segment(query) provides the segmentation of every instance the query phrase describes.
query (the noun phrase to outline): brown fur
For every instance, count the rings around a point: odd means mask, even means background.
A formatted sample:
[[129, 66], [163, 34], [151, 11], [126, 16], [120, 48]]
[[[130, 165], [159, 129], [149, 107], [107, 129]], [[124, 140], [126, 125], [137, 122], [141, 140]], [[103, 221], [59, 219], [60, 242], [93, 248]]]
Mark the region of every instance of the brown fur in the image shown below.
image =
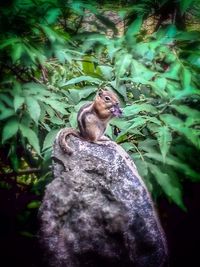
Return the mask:
[[68, 128], [63, 129], [59, 134], [59, 142], [60, 146], [66, 153], [71, 154], [72, 150], [67, 144], [66, 140], [67, 136], [72, 135], [83, 139], [92, 142], [94, 142], [106, 140], [106, 137], [104, 135], [107, 125], [110, 119], [115, 116], [112, 113], [112, 107], [116, 106], [116, 108], [120, 110], [118, 106], [119, 101], [115, 93], [110, 91], [104, 90], [100, 90], [96, 96], [93, 102], [89, 104], [87, 104], [80, 108], [77, 116], [79, 132], [74, 129]]

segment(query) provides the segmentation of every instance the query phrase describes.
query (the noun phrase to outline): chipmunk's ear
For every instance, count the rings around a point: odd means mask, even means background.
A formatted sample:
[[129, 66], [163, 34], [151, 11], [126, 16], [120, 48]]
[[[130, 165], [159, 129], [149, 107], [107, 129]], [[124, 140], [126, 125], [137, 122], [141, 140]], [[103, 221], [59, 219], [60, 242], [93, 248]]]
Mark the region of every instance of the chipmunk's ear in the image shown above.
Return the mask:
[[98, 95], [101, 97], [103, 94], [104, 90], [101, 88], [100, 90], [99, 88]]
[[98, 95], [101, 97], [103, 93], [107, 92], [108, 90], [105, 86], [104, 88], [100, 88], [98, 92]]

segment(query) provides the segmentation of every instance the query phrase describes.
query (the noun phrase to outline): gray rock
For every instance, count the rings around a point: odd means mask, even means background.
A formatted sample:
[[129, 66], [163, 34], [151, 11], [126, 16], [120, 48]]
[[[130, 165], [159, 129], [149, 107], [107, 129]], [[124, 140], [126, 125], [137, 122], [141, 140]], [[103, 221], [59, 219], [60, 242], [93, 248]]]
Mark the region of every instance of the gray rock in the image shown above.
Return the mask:
[[54, 267], [109, 267], [113, 266], [118, 267], [162, 267], [166, 261], [167, 251], [165, 239], [150, 196], [134, 164], [126, 153], [122, 148], [112, 141], [105, 141], [99, 144], [90, 143], [72, 136], [68, 139], [68, 143], [73, 150], [73, 154], [69, 156], [60, 149], [57, 140], [55, 141], [53, 155], [53, 172], [54, 180], [47, 186], [44, 198], [39, 212], [39, 216], [41, 223], [41, 229], [40, 238], [50, 265]]

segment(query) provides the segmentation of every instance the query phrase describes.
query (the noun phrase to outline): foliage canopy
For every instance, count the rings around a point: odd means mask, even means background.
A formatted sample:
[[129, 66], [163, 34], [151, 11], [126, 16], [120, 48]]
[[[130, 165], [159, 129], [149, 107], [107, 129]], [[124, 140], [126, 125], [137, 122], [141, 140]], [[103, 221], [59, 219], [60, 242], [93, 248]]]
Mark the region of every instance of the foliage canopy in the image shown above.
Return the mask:
[[[121, 100], [124, 114], [122, 119], [114, 119], [107, 130], [107, 134], [126, 149], [136, 163], [140, 173], [155, 198], [163, 194], [184, 210], [185, 206], [182, 197], [182, 182], [186, 179], [199, 182], [200, 118], [200, 74], [200, 32], [188, 30], [179, 24], [188, 14], [198, 20], [195, 12], [199, 7], [197, 1], [158, 1], [137, 1], [133, 6], [127, 1], [120, 1], [116, 5], [116, 11], [127, 24], [124, 36], [117, 36], [116, 24], [104, 14], [98, 3], [87, 1], [20, 0], [1, 6], [0, 27], [0, 56], [1, 78], [0, 105], [0, 128], [1, 148], [0, 163], [2, 171], [1, 176], [1, 186], [10, 189], [14, 181], [20, 187], [29, 187], [34, 194], [40, 194], [50, 175], [49, 167], [52, 143], [59, 129], [68, 126], [76, 127], [76, 114], [81, 105], [92, 100], [99, 86], [106, 84], [116, 91]], [[158, 15], [159, 19], [153, 33], [148, 34], [143, 24], [148, 17]], [[90, 16], [94, 18], [89, 22], [96, 31], [88, 33], [82, 26], [85, 18]], [[166, 17], [163, 17], [163, 7], [171, 17], [166, 26]], [[29, 208], [38, 207], [38, 201], [27, 203]], [[112, 37], [105, 35], [109, 28], [112, 33]], [[156, 7], [160, 7], [160, 13], [156, 14]], [[110, 6], [103, 0], [106, 9]], [[172, 8], [166, 10], [170, 3]]]

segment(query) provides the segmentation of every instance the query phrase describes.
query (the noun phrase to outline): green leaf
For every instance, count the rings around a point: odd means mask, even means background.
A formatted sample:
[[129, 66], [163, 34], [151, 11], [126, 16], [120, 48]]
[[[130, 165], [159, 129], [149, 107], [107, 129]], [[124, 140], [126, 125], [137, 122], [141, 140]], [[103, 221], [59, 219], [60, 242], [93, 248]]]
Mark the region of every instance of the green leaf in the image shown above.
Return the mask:
[[113, 118], [111, 122], [111, 125], [113, 125], [119, 128], [120, 129], [126, 129], [124, 128], [128, 129], [130, 127], [131, 123], [130, 121], [123, 120], [119, 118]]
[[28, 97], [30, 96], [26, 97], [25, 101], [26, 101], [27, 106], [30, 117], [34, 120], [36, 124], [38, 124], [38, 120], [40, 116], [41, 111], [40, 106], [37, 101], [34, 97]]
[[40, 155], [40, 149], [39, 140], [36, 134], [33, 130], [29, 128], [26, 125], [22, 124], [21, 123], [19, 127], [22, 135], [23, 136], [28, 139], [28, 141], [33, 148], [34, 148], [36, 152]]
[[116, 76], [119, 77], [123, 77], [126, 72], [127, 72], [132, 60], [132, 55], [128, 54], [122, 54], [118, 59], [116, 63]]
[[61, 88], [62, 87], [66, 86], [71, 85], [85, 81], [86, 82], [98, 84], [102, 81], [100, 79], [94, 78], [90, 76], [78, 76], [80, 77], [73, 78], [70, 80], [66, 82], [61, 84]]
[[102, 65], [98, 66], [97, 65], [96, 72], [101, 75], [104, 79], [105, 80], [111, 80], [113, 76], [113, 68], [111, 66], [107, 66]]
[[148, 121], [147, 126], [147, 127], [154, 136], [159, 130], [159, 125], [158, 125], [154, 123], [152, 123]]
[[194, 126], [192, 127], [198, 127], [199, 124], [200, 126], [200, 117], [198, 118], [188, 117], [185, 122], [186, 127], [190, 128], [190, 127]]
[[41, 109], [45, 109], [45, 110], [50, 117], [51, 118], [55, 116], [56, 114], [54, 110], [55, 109], [52, 109], [49, 105], [43, 104], [43, 108]]
[[161, 116], [160, 114], [160, 119], [166, 123], [167, 125], [173, 129], [177, 130], [177, 131], [181, 129], [183, 126], [183, 121], [177, 117], [173, 116], [175, 115], [169, 114], [162, 114]]
[[51, 130], [46, 136], [44, 141], [42, 150], [44, 151], [45, 150], [49, 148], [50, 147], [52, 147], [57, 134], [59, 131], [59, 129], [55, 129], [57, 130]]
[[48, 106], [43, 103], [40, 103], [41, 112], [40, 115], [39, 120], [42, 124], [43, 123], [46, 121], [47, 121], [46, 106]]
[[5, 106], [1, 100], [0, 102], [0, 111], [3, 111], [5, 108]]
[[171, 38], [175, 37], [177, 33], [177, 29], [175, 25], [173, 24], [172, 24], [168, 26], [166, 30], [166, 36], [167, 38]]
[[69, 121], [72, 128], [76, 128], [77, 126], [77, 112], [71, 112], [71, 113], [69, 117]]
[[13, 62], [14, 63], [15, 63], [21, 58], [24, 48], [23, 44], [21, 43], [16, 43], [12, 50], [11, 55]]
[[28, 58], [28, 63], [29, 61], [31, 65], [32, 64], [35, 63], [36, 65], [36, 60], [37, 56], [36, 58], [36, 53], [33, 52], [29, 44], [29, 47], [28, 45], [24, 45], [24, 49], [26, 53], [26, 57]]
[[142, 25], [143, 19], [142, 17], [138, 17], [128, 28], [128, 29], [125, 35], [129, 40], [129, 38], [131, 39], [134, 35], [138, 34], [140, 30]]
[[96, 6], [88, 3], [85, 1], [73, 1], [70, 3], [70, 7], [74, 13], [75, 13], [82, 16], [83, 14], [84, 16], [84, 11], [85, 9], [89, 10], [93, 13], [95, 14], [97, 13]]
[[171, 63], [169, 70], [168, 70], [163, 74], [163, 78], [164, 77], [171, 79], [178, 80], [179, 82], [179, 75], [181, 67], [181, 64], [179, 62], [175, 61], [172, 65]]
[[195, 0], [181, 0], [180, 3], [180, 9], [182, 14], [185, 13], [186, 10], [190, 7], [191, 7], [194, 1]]
[[124, 142], [120, 144], [125, 151], [128, 152], [133, 149], [134, 150], [135, 150], [135, 146], [130, 142]]
[[177, 94], [178, 95], [183, 92], [182, 89], [180, 82], [173, 80], [168, 79], [166, 87], [166, 91], [167, 91], [169, 96], [171, 97], [169, 98], [177, 98]]
[[134, 159], [134, 163], [136, 164], [138, 171], [142, 178], [143, 177], [144, 177], [148, 175], [148, 166], [146, 162], [141, 160], [142, 159]]
[[131, 123], [130, 127], [127, 129], [127, 133], [130, 129], [136, 128], [142, 126], [146, 123], [147, 119], [142, 117], [137, 117], [130, 121]]
[[108, 53], [108, 55], [111, 61], [112, 61], [114, 57], [115, 57], [117, 52], [120, 50], [120, 46], [116, 47], [115, 47], [113, 42], [109, 42], [107, 45]]
[[6, 108], [3, 110], [2, 111], [0, 114], [0, 120], [3, 120], [8, 118], [14, 115], [15, 115], [15, 114], [14, 110], [9, 108]]
[[19, 124], [18, 120], [14, 117], [13, 117], [9, 119], [6, 123], [3, 129], [2, 136], [2, 143], [3, 143], [7, 140], [14, 136], [17, 132], [18, 130]]
[[65, 108], [66, 106], [65, 104], [53, 99], [47, 98], [44, 97], [43, 99], [43, 103], [44, 101], [45, 103], [50, 105], [50, 107], [64, 115], [68, 114], [68, 113]]
[[0, 98], [4, 103], [10, 107], [13, 107], [13, 102], [11, 97], [7, 94], [0, 94]]
[[[200, 177], [199, 173], [198, 173], [194, 171], [185, 163], [181, 161], [180, 160], [179, 158], [174, 156], [170, 154], [168, 154], [167, 158], [166, 156], [165, 164], [172, 166], [180, 171], [189, 178], [193, 181], [200, 181]], [[145, 153], [144, 156], [149, 157], [147, 158], [153, 159], [159, 162], [163, 162], [163, 161], [160, 154], [152, 151], [151, 153]]]
[[124, 134], [129, 133], [136, 134], [140, 134], [140, 132], [138, 130], [139, 127], [144, 126], [147, 120], [146, 118], [138, 117], [133, 119], [127, 123], [127, 127], [123, 128], [122, 129], [122, 130], [118, 136], [116, 140], [117, 140], [118, 143], [119, 141]]
[[150, 123], [151, 122], [152, 122], [157, 125], [161, 125], [163, 123], [155, 117], [146, 116], [148, 117], [146, 117]]
[[[191, 31], [187, 32], [189, 31], [185, 32], [187, 31], [181, 31], [183, 32], [179, 32], [176, 36], [176, 40], [185, 41], [189, 41], [190, 43], [193, 39], [194, 41], [200, 38], [200, 32], [196, 31]], [[196, 59], [196, 55], [194, 54], [190, 55], [193, 57], [193, 55]]]
[[16, 141], [15, 143], [11, 143], [9, 154], [9, 158], [11, 162], [11, 165], [14, 171], [17, 172], [19, 168], [20, 164], [20, 160], [17, 154], [16, 148], [17, 146]]
[[33, 201], [31, 201], [27, 206], [28, 209], [35, 209], [39, 208], [40, 204], [41, 206], [41, 201], [35, 200]]
[[192, 75], [190, 71], [188, 69], [184, 68], [182, 68], [181, 79], [182, 77], [182, 83], [183, 89], [186, 89], [190, 87], [191, 79]]
[[143, 58], [144, 57], [146, 59], [148, 59], [148, 56], [150, 56], [151, 61], [152, 60], [152, 56], [153, 55], [148, 55], [148, 53], [153, 51], [149, 50], [149, 43], [143, 43], [139, 42], [140, 43], [136, 43], [134, 46], [134, 54], [135, 52], [138, 56]]
[[52, 91], [51, 93], [44, 85], [38, 83], [30, 82], [31, 83], [27, 83], [23, 85], [23, 89], [28, 90], [27, 95], [36, 95], [36, 96], [41, 94], [43, 96], [48, 96], [52, 95]]
[[166, 156], [170, 147], [172, 140], [172, 136], [170, 131], [168, 127], [166, 126], [164, 126], [159, 128], [157, 134], [156, 134], [160, 148], [163, 159], [163, 162], [165, 162]]
[[161, 120], [162, 120], [170, 127], [186, 137], [189, 141], [199, 149], [200, 149], [200, 130], [196, 129], [192, 129], [188, 127], [186, 127], [183, 121], [176, 117], [170, 114], [162, 114], [164, 115], [160, 115]]
[[87, 55], [83, 57], [82, 67], [85, 74], [94, 74], [95, 70], [95, 67], [91, 56], [90, 56]]
[[156, 179], [156, 180], [161, 187], [162, 189], [169, 198], [173, 201], [181, 208], [184, 210], [186, 210], [185, 206], [183, 202], [182, 196], [182, 192], [180, 184], [176, 178], [175, 180], [175, 176], [173, 177], [170, 176], [161, 169], [156, 165], [155, 165], [148, 163], [148, 165], [149, 169]]
[[25, 98], [19, 95], [14, 95], [14, 106], [15, 112], [21, 107], [25, 100]]
[[5, 40], [1, 43], [0, 48], [1, 49], [5, 48], [7, 46], [14, 45], [16, 42], [21, 41], [20, 39], [16, 37], [11, 37], [13, 38], [9, 38]]
[[[129, 100], [127, 98], [127, 89], [125, 85], [123, 84], [122, 84], [118, 86], [113, 86], [114, 90], [120, 95], [122, 96], [125, 101]], [[112, 85], [114, 81], [109, 83], [111, 84]]]
[[166, 99], [168, 96], [167, 92], [164, 91], [159, 88], [154, 82], [150, 82], [149, 84], [150, 84], [153, 91], [153, 92], [161, 98]]
[[51, 129], [48, 124], [47, 124], [43, 122], [42, 124], [44, 128], [48, 131], [51, 131]]
[[183, 133], [191, 143], [195, 146], [196, 146], [197, 149], [200, 149], [200, 130], [198, 129], [193, 129], [186, 127], [182, 127], [184, 128], [179, 129], [179, 132]]
[[147, 113], [148, 111], [148, 113], [157, 114], [157, 110], [154, 106], [150, 104], [145, 104], [146, 103], [142, 104], [134, 104], [130, 106], [126, 106], [123, 110], [123, 116], [128, 117], [128, 116], [132, 116], [138, 114], [139, 112], [143, 112]]
[[50, 121], [54, 124], [59, 125], [63, 125], [64, 123], [64, 121], [58, 117], [56, 116], [52, 116], [54, 117], [51, 117]]
[[198, 110], [194, 109], [191, 108], [185, 105], [172, 105], [170, 106], [181, 114], [185, 115], [194, 119], [197, 118], [197, 119], [200, 118], [200, 112]]
[[52, 8], [50, 9], [49, 9], [45, 15], [45, 18], [49, 25], [50, 24], [55, 23], [57, 19], [61, 12], [62, 11], [58, 8]]
[[166, 87], [167, 82], [166, 78], [162, 77], [158, 77], [160, 78], [156, 78], [155, 83], [158, 87], [159, 89], [164, 90]]
[[153, 139], [151, 139], [147, 137], [144, 141], [140, 141], [138, 144], [138, 149], [140, 150], [144, 150], [142, 151], [153, 153], [155, 152], [155, 148], [157, 145], [157, 141]]
[[[59, 61], [59, 62], [64, 64], [67, 60], [68, 61], [70, 65], [72, 63], [71, 61], [72, 57], [62, 49], [60, 47], [58, 50], [57, 48], [54, 52], [56, 58], [57, 56], [57, 58]], [[52, 84], [53, 84], [55, 80], [54, 79], [55, 76], [56, 78], [57, 74], [56, 72], [51, 78]]]
[[110, 124], [109, 124], [106, 129], [105, 134], [106, 135], [111, 139], [114, 139], [115, 136], [113, 134], [113, 130]]
[[73, 100], [75, 103], [79, 103], [82, 100], [88, 98], [91, 94], [96, 93], [97, 88], [95, 87], [90, 86], [92, 87], [87, 86], [89, 87], [84, 87], [80, 89], [69, 89], [70, 96]]
[[200, 94], [200, 90], [191, 88], [192, 87], [188, 87], [188, 88], [183, 90], [180, 92], [176, 92], [176, 94], [175, 99], [179, 100], [184, 98], [187, 97], [196, 95], [199, 96]]
[[161, 77], [163, 78], [158, 78], [154, 81], [156, 82], [149, 82], [149, 83], [156, 94], [162, 98], [164, 98], [168, 97], [168, 95], [166, 91], [165, 90], [167, 83], [167, 81], [165, 77]]
[[45, 34], [48, 39], [53, 43], [57, 41], [58, 42], [62, 44], [64, 44], [66, 40], [67, 39], [68, 39], [67, 33], [66, 36], [60, 32], [55, 29], [52, 28], [52, 27], [44, 25], [45, 24], [41, 24], [39, 25]]

